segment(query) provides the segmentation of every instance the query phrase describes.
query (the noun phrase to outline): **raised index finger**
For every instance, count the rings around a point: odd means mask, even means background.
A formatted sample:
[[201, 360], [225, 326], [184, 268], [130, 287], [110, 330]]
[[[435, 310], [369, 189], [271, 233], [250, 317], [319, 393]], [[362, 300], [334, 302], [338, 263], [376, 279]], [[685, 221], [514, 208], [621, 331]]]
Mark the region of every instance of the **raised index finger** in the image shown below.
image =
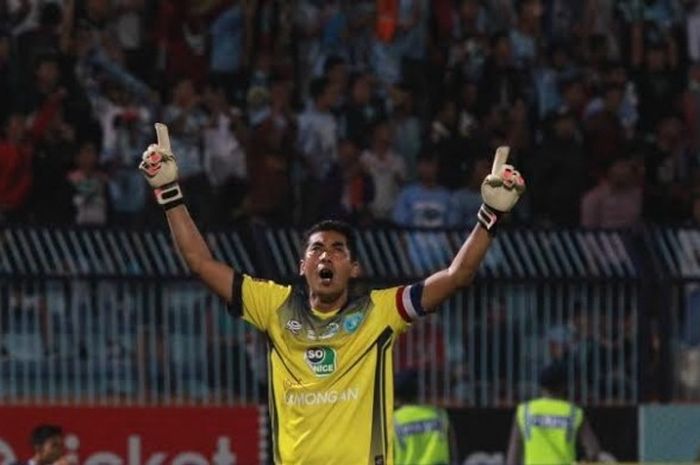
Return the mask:
[[500, 174], [502, 166], [506, 163], [509, 155], [509, 150], [510, 150], [508, 146], [502, 146], [497, 148], [492, 166], [492, 170], [491, 174], [498, 175]]
[[157, 145], [168, 152], [171, 151], [171, 147], [168, 128], [165, 124], [161, 123], [155, 123], [155, 127], [157, 136]]

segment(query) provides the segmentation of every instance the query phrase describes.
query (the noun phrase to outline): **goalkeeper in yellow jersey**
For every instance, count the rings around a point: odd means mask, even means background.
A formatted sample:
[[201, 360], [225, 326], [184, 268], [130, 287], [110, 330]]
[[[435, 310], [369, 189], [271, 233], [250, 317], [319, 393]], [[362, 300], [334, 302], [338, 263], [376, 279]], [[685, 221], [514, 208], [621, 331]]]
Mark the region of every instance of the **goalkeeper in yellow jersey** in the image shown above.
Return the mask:
[[416, 283], [374, 291], [350, 300], [348, 294], [349, 281], [360, 275], [352, 229], [343, 222], [324, 221], [313, 226], [305, 236], [304, 252], [299, 264], [299, 274], [304, 276], [307, 285], [301, 289], [247, 276], [214, 259], [188, 212], [177, 179], [176, 159], [171, 150], [166, 126], [156, 123], [157, 143], [150, 145], [144, 153], [140, 167], [154, 190], [157, 201], [164, 208], [176, 246], [192, 272], [227, 303], [230, 312], [253, 325], [268, 336], [269, 403], [275, 464], [288, 465], [393, 465], [393, 390], [392, 347], [398, 335], [409, 327], [411, 322], [430, 313], [459, 289], [470, 284], [490, 244], [501, 217], [515, 205], [525, 186], [521, 176], [507, 161], [508, 147], [497, 149], [492, 172], [482, 184], [483, 205], [478, 214], [478, 223], [449, 266]]

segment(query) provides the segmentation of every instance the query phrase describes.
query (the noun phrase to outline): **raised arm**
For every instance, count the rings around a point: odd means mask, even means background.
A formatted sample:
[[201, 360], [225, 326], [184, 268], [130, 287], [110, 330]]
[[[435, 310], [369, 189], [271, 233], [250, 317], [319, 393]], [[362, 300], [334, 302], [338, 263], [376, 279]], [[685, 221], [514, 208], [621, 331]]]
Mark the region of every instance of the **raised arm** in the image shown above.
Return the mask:
[[422, 307], [428, 311], [432, 311], [440, 304], [461, 288], [468, 286], [472, 281], [490, 245], [498, 223], [501, 217], [510, 211], [517, 202], [525, 187], [524, 180], [518, 171], [506, 163], [509, 153], [509, 147], [499, 147], [496, 152], [491, 174], [486, 177], [481, 189], [483, 204], [478, 213], [478, 222], [448, 267], [433, 274], [425, 280], [421, 300]]
[[178, 174], [175, 158], [172, 154], [167, 126], [156, 122], [157, 144], [151, 144], [143, 155], [143, 159], [139, 167], [154, 190], [158, 203], [164, 208], [172, 235], [176, 246], [191, 272], [197, 276], [206, 286], [230, 303], [234, 273], [231, 267], [214, 259], [204, 239], [190, 216], [184, 203], [183, 196], [177, 181]]

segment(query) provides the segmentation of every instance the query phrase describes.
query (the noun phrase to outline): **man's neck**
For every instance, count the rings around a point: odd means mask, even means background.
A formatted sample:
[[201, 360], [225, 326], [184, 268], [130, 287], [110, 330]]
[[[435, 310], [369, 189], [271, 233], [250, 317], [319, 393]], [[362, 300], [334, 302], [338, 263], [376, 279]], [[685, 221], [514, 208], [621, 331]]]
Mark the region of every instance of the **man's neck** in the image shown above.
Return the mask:
[[321, 296], [311, 291], [309, 293], [309, 304], [312, 309], [321, 312], [330, 312], [338, 309], [344, 306], [348, 299], [348, 292], [346, 288], [338, 297]]

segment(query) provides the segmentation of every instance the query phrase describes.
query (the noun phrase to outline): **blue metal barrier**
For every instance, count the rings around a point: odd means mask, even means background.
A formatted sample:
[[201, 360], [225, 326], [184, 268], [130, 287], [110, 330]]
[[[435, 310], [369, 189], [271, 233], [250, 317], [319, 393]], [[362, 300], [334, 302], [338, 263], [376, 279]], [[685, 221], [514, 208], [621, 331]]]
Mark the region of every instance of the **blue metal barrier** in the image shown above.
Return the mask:
[[[225, 313], [222, 303], [189, 276], [166, 231], [8, 228], [0, 231], [0, 335], [0, 394], [7, 402], [59, 403], [136, 404], [230, 404], [262, 401], [266, 380], [264, 343], [258, 334]], [[554, 360], [568, 363], [571, 397], [588, 404], [626, 404], [638, 401], [638, 338], [636, 329], [639, 316], [640, 286], [638, 267], [624, 235], [617, 232], [513, 230], [500, 233], [471, 287], [455, 296], [435, 315], [417, 323], [396, 343], [396, 369], [419, 368], [420, 388], [422, 397], [443, 404], [488, 406], [509, 405], [536, 394], [537, 371]], [[419, 279], [448, 264], [466, 237], [464, 231], [358, 230], [358, 250], [366, 284], [375, 287]], [[206, 233], [206, 238], [216, 257], [247, 273], [288, 281], [296, 278], [301, 234], [297, 229], [271, 229]]]

